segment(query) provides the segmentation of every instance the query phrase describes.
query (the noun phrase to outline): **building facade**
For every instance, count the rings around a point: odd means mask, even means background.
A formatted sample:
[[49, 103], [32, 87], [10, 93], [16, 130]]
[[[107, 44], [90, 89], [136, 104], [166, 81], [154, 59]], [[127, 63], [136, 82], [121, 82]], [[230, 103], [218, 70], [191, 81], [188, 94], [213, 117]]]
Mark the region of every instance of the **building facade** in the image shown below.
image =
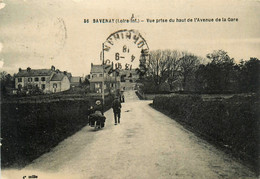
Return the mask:
[[65, 91], [70, 89], [70, 82], [68, 77], [65, 72], [62, 72], [58, 70], [55, 70], [55, 68], [53, 65], [50, 69], [31, 69], [29, 66], [27, 69], [23, 70], [20, 68], [17, 74], [15, 74], [15, 89], [20, 90], [29, 89], [33, 87], [37, 87], [45, 93], [53, 93], [58, 92]]
[[91, 64], [91, 69], [89, 77], [90, 87], [90, 91], [94, 93], [102, 93], [102, 84], [104, 79], [104, 92], [107, 93], [115, 93], [116, 91], [116, 90], [120, 89], [120, 77], [115, 74], [114, 72], [110, 73], [112, 68], [112, 66], [108, 65], [104, 65], [104, 78], [103, 75], [103, 66], [101, 65], [95, 65]]
[[139, 76], [135, 69], [130, 69], [132, 70], [120, 70], [120, 81], [121, 91], [124, 90], [131, 90], [135, 88], [136, 82], [139, 78]]

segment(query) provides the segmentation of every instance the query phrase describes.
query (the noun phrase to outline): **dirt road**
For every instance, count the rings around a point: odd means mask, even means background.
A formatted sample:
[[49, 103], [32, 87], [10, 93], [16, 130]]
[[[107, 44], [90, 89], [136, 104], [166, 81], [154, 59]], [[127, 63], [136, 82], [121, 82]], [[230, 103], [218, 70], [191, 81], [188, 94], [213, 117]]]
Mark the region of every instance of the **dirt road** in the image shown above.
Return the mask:
[[56, 147], [48, 153], [44, 154], [22, 170], [5, 170], [1, 172], [4, 179], [22, 178], [24, 176], [37, 175], [39, 179], [60, 178], [73, 178], [77, 179], [94, 178], [150, 178], [196, 178], [200, 179], [225, 178], [253, 178], [254, 174], [250, 170], [221, 151], [218, 150], [203, 140], [200, 139], [177, 123], [163, 114], [155, 110], [148, 105], [151, 101], [139, 101], [132, 90], [125, 94], [126, 103], [123, 103], [121, 124], [114, 126], [112, 109], [105, 113], [107, 118], [106, 125], [104, 129], [97, 131], [88, 126], [84, 127], [81, 131], [63, 141]]

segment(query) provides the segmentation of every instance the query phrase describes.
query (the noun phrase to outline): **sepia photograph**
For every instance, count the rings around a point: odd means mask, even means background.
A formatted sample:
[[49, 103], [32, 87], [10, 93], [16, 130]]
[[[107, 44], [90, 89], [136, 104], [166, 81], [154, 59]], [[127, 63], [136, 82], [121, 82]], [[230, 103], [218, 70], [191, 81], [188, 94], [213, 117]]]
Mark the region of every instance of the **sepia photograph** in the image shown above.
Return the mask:
[[260, 0], [215, 0], [211, 1], [201, 0], [127, 0], [123, 1], [117, 0], [0, 0], [0, 111], [1, 129], [0, 141], [1, 179], [193, 179], [255, 179], [259, 178], [260, 160]]

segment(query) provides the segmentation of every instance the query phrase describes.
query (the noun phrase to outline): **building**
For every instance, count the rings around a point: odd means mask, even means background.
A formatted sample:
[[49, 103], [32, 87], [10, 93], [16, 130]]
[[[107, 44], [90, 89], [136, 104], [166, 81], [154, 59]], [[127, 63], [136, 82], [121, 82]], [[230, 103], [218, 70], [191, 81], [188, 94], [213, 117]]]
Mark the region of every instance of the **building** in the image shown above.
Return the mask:
[[139, 78], [139, 76], [136, 70], [134, 69], [130, 69], [132, 70], [121, 70], [120, 73], [120, 81], [121, 89], [124, 90], [129, 90], [134, 89], [134, 88], [136, 84], [136, 82]]
[[71, 77], [70, 80], [71, 87], [78, 87], [82, 84], [84, 79], [82, 78], [84, 77], [75, 76], [77, 77]]
[[33, 87], [37, 87], [43, 91], [45, 93], [53, 93], [58, 92], [65, 91], [70, 89], [70, 82], [66, 72], [62, 72], [58, 70], [55, 70], [55, 68], [53, 65], [50, 69], [31, 69], [29, 66], [26, 70], [22, 70], [21, 67], [16, 75], [15, 73], [15, 88], [18, 90], [29, 89]]
[[50, 86], [49, 91], [54, 93], [59, 92], [65, 91], [70, 89], [70, 83], [69, 79], [67, 75], [63, 73], [57, 73], [55, 74], [54, 74], [50, 81]]
[[104, 77], [103, 76], [103, 66], [101, 65], [93, 65], [93, 63], [91, 63], [91, 69], [89, 77], [90, 87], [90, 91], [96, 93], [102, 93], [102, 83], [104, 78], [104, 93], [113, 93], [118, 89], [120, 89], [120, 77], [117, 77], [115, 73], [115, 72], [110, 71], [112, 70], [112, 66], [108, 65], [104, 65]]

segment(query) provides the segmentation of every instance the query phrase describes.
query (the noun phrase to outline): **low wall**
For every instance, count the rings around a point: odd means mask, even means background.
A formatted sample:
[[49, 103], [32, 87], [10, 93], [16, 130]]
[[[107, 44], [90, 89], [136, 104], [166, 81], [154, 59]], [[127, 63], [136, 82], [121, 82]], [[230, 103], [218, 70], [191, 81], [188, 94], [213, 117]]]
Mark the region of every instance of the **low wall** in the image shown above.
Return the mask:
[[146, 100], [155, 100], [153, 99], [157, 96], [160, 96], [160, 94], [146, 94], [139, 91], [136, 91], [136, 93], [139, 98], [139, 99]]

